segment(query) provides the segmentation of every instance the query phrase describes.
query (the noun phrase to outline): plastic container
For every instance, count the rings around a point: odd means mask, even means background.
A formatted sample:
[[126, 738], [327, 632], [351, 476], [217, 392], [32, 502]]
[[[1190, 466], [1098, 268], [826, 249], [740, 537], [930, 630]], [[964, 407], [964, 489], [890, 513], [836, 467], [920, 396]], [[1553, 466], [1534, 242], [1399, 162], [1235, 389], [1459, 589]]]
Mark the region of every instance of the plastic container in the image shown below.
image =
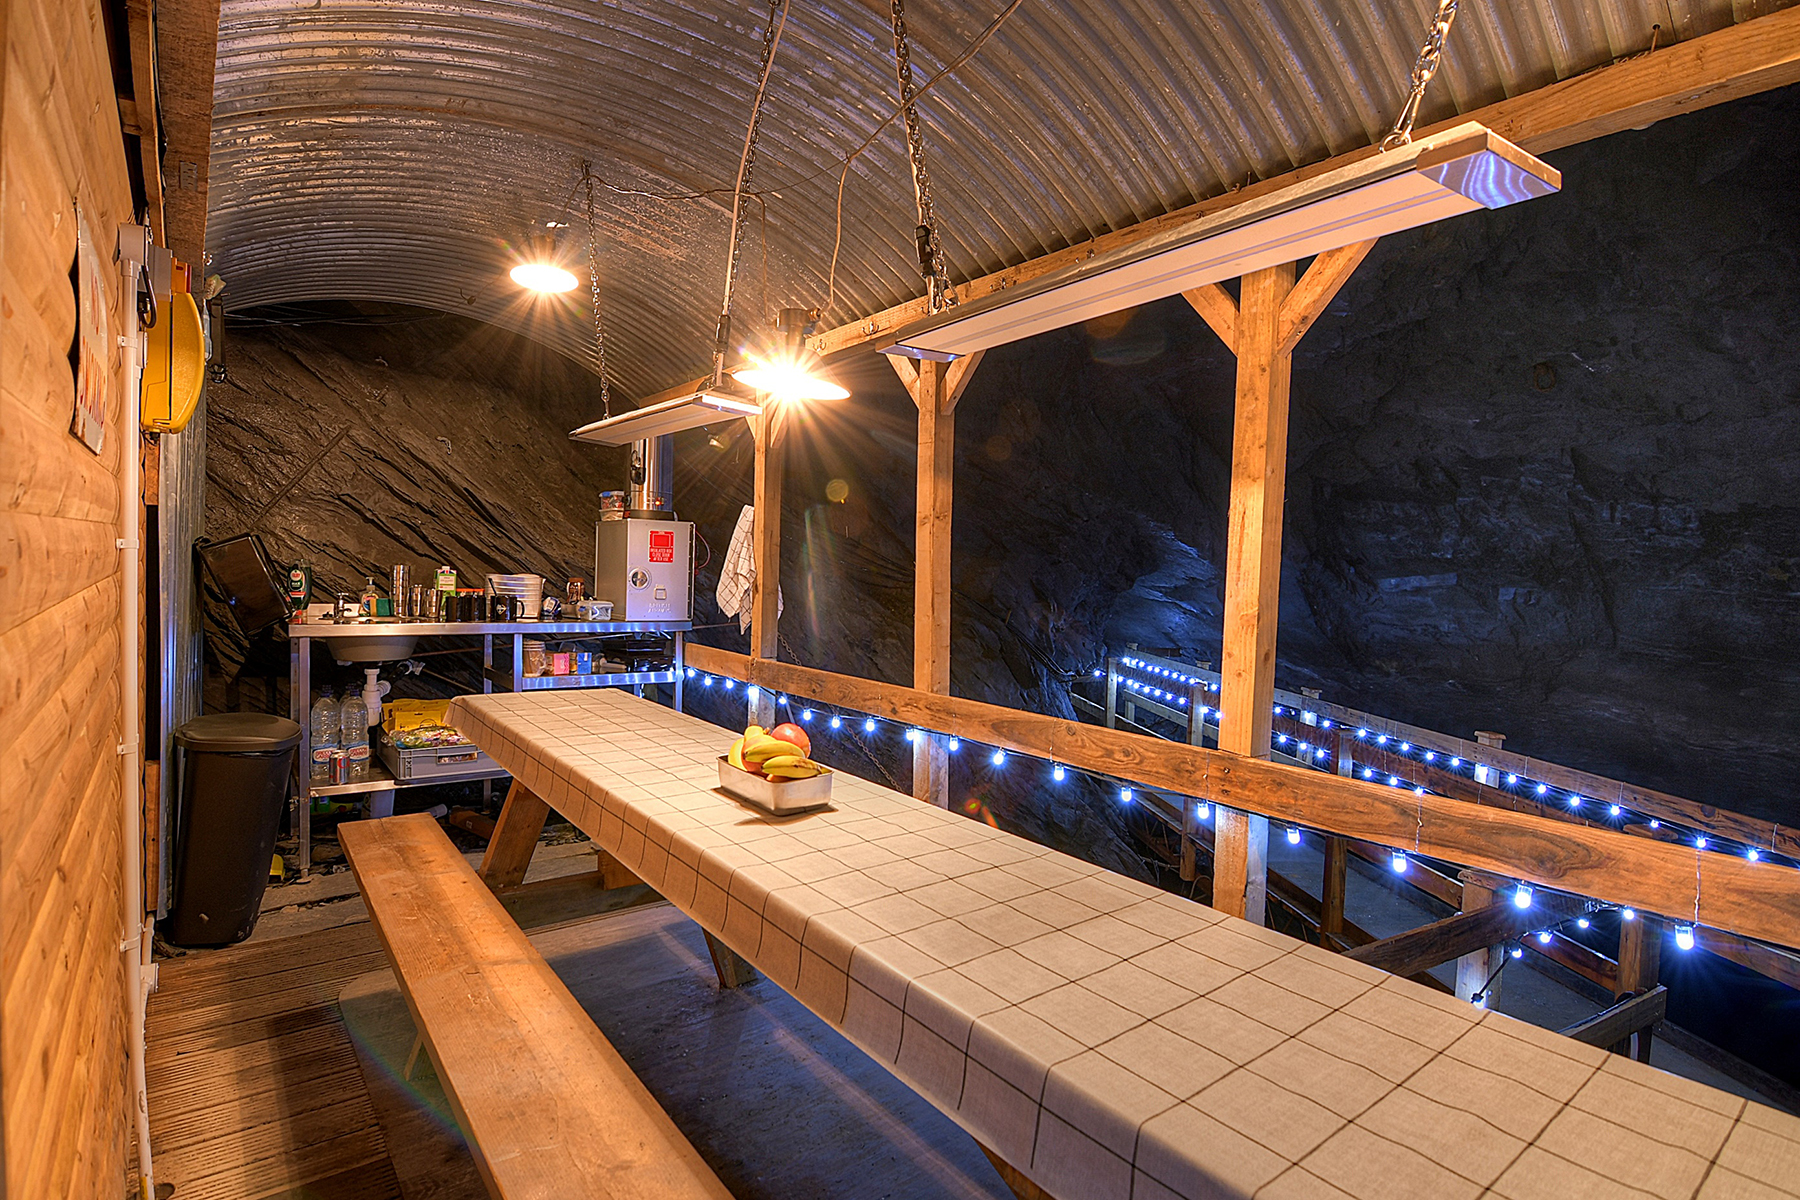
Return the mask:
[[267, 714], [231, 713], [197, 717], [175, 731], [178, 780], [172, 907], [161, 925], [162, 936], [172, 944], [190, 947], [223, 946], [244, 940], [255, 927], [302, 731], [296, 722]]

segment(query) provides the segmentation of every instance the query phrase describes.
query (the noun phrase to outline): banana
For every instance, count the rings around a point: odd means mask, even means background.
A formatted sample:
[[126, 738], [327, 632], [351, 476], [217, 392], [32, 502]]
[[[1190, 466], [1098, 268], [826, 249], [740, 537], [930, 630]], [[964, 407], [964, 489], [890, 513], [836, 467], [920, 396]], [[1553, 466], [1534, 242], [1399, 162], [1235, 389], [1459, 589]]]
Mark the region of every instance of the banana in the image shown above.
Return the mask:
[[776, 768], [809, 764], [810, 760], [801, 755], [787, 754], [773, 756], [762, 761], [765, 769]]
[[746, 745], [742, 755], [746, 761], [761, 764], [774, 757], [785, 755], [796, 755], [804, 759], [805, 755], [800, 747], [792, 743], [770, 738]]
[[800, 779], [814, 777], [824, 773], [824, 768], [815, 763], [807, 762], [788, 766], [765, 768], [764, 774], [771, 779]]
[[730, 765], [742, 770], [745, 766], [742, 754], [746, 738], [741, 737], [733, 743], [728, 753], [727, 760]]
[[749, 739], [759, 735], [763, 735], [766, 731], [760, 725], [752, 724], [747, 727], [744, 735], [745, 739]]

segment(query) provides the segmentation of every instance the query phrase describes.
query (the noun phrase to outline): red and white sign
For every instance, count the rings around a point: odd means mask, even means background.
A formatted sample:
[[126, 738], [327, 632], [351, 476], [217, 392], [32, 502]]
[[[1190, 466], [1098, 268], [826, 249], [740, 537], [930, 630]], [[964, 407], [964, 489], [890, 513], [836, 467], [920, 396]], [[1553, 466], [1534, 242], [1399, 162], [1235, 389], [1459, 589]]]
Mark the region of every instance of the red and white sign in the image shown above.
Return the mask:
[[673, 563], [675, 535], [673, 531], [653, 531], [649, 531], [649, 548], [648, 553], [649, 561], [653, 563]]

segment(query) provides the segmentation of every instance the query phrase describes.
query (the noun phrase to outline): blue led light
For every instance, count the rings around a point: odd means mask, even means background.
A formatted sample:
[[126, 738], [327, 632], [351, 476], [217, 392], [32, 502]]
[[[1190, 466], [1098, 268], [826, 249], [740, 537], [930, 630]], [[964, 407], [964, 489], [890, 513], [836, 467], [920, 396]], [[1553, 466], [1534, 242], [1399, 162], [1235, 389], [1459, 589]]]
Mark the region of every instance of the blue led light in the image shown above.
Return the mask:
[[959, 751], [960, 747], [960, 739], [952, 738], [947, 742], [947, 749], [949, 753], [955, 753]]
[[830, 721], [830, 727], [835, 730], [841, 728], [842, 720], [840, 716], [834, 714]]
[[809, 708], [802, 711], [801, 716], [802, 722], [811, 722], [814, 715], [813, 710]]
[[1120, 790], [1120, 801], [1127, 804], [1132, 803], [1134, 796], [1133, 790], [1129, 787], [1125, 787]]
[[991, 761], [994, 766], [1004, 766], [1007, 756], [1003, 749], [996, 749], [991, 756]]
[[872, 718], [864, 720], [863, 727], [863, 731], [868, 734], [874, 733], [876, 729], [876, 721]]
[[1066, 777], [1066, 770], [1061, 764], [1053, 765], [1052, 774], [1053, 781], [1058, 782], [1062, 782]]

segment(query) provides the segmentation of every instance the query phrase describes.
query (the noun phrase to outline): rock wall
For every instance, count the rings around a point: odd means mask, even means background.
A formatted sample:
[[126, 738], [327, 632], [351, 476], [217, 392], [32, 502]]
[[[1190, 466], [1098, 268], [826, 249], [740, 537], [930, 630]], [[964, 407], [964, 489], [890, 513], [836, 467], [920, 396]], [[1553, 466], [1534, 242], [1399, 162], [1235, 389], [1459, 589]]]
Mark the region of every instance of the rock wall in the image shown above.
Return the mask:
[[[1800, 91], [1792, 88], [1550, 155], [1566, 179], [1562, 195], [1384, 240], [1303, 343], [1295, 361], [1279, 681], [1445, 732], [1505, 731], [1511, 748], [1786, 822], [1800, 820], [1788, 779], [1800, 725], [1800, 504], [1800, 353], [1790, 328], [1800, 307]], [[1071, 716], [1067, 679], [1125, 644], [1217, 660], [1234, 363], [1199, 319], [1175, 300], [990, 353], [957, 410], [954, 688], [959, 694]], [[453, 317], [363, 307], [329, 314], [356, 324], [232, 324], [228, 384], [213, 389], [209, 531], [262, 530], [278, 557], [308, 557], [331, 586], [348, 586], [395, 560], [568, 575], [587, 564], [594, 492], [623, 484], [622, 455], [567, 443], [565, 431], [597, 415], [596, 387], [577, 368], [512, 336]], [[883, 362], [866, 359], [842, 367], [854, 399], [818, 410], [796, 434], [785, 514], [783, 654], [812, 665], [901, 682], [909, 676], [914, 411]], [[1100, 787], [1055, 792], [1029, 763], [1004, 777], [966, 762], [957, 792], [1003, 823], [1133, 869], [1126, 815]], [[679, 437], [677, 506], [710, 543], [699, 620], [713, 624], [715, 567], [750, 488], [751, 441], [740, 424]], [[902, 746], [874, 752], [904, 782]], [[728, 627], [701, 635], [736, 648], [743, 639]]]

